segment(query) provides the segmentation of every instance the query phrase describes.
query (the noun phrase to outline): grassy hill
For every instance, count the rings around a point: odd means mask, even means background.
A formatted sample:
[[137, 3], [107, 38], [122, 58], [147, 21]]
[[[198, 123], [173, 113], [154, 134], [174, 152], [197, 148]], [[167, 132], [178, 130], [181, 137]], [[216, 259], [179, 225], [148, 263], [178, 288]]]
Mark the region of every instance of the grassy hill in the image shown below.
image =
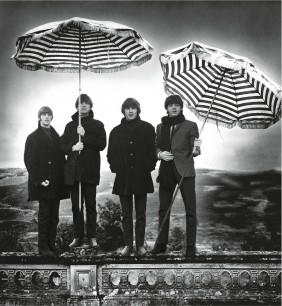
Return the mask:
[[[239, 251], [244, 250], [280, 250], [281, 224], [280, 214], [281, 204], [281, 172], [272, 170], [263, 172], [229, 172], [204, 169], [198, 169], [196, 182], [198, 222], [197, 243], [198, 251], [221, 250]], [[19, 243], [25, 246], [25, 251], [31, 250], [37, 245], [37, 214], [38, 204], [34, 202], [27, 202], [27, 174], [25, 169], [10, 169], [0, 169], [0, 240], [5, 241], [14, 241], [15, 246]], [[146, 240], [151, 244], [156, 240], [158, 224], [158, 185], [156, 181], [157, 169], [152, 174], [156, 192], [148, 195], [147, 214]], [[97, 189], [97, 203], [104, 206], [109, 198], [119, 204], [119, 197], [112, 194], [114, 175], [108, 171], [101, 171], [101, 182]], [[172, 208], [171, 217], [171, 230], [179, 227], [185, 234], [185, 212], [183, 203], [179, 193]], [[60, 223], [72, 224], [71, 200], [63, 200], [60, 207]], [[5, 244], [0, 242], [0, 250], [5, 251]]]

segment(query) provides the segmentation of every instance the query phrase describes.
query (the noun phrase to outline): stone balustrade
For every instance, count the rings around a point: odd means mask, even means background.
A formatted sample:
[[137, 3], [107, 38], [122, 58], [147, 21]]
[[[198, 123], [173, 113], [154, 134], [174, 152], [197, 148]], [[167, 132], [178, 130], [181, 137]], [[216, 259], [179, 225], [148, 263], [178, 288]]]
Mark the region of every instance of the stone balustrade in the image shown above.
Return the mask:
[[232, 253], [201, 253], [192, 258], [186, 258], [178, 254], [139, 257], [133, 256], [125, 258], [116, 255], [106, 254], [95, 255], [83, 252], [82, 255], [66, 253], [58, 257], [45, 257], [32, 255], [8, 253], [0, 255], [0, 305], [67, 305], [71, 306], [132, 305], [281, 305], [281, 252], [243, 252], [238, 254]]

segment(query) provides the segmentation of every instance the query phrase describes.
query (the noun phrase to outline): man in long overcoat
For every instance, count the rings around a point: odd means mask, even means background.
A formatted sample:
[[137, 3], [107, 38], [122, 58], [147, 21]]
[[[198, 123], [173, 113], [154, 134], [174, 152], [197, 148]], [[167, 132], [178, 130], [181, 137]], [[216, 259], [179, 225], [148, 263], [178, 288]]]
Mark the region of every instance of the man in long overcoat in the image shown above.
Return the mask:
[[50, 125], [53, 118], [53, 112], [49, 107], [45, 106], [39, 109], [38, 116], [39, 121], [37, 129], [27, 137], [25, 145], [24, 157], [24, 161], [29, 175], [28, 180], [28, 201], [39, 201], [38, 222], [38, 248], [39, 254], [51, 256], [55, 254], [57, 255], [61, 252], [55, 245], [57, 230], [57, 226], [59, 222], [59, 208], [60, 200], [70, 197], [64, 186], [64, 168], [65, 158], [63, 153], [59, 151], [60, 141], [59, 136], [53, 127]]
[[[61, 149], [67, 156], [67, 161], [65, 169], [65, 182], [70, 188], [73, 215], [74, 233], [74, 239], [69, 248], [76, 247], [82, 245], [84, 237], [84, 212], [83, 205], [85, 201], [86, 213], [87, 236], [90, 247], [97, 247], [96, 234], [96, 224], [97, 220], [96, 201], [96, 189], [100, 181], [100, 151], [104, 150], [106, 146], [106, 134], [103, 123], [101, 121], [94, 119], [94, 114], [92, 110], [93, 103], [90, 97], [86, 94], [80, 94], [81, 101], [80, 105], [81, 123], [79, 127], [78, 111], [74, 114], [71, 121], [66, 125], [63, 135], [61, 137]], [[79, 207], [79, 181], [81, 186], [82, 207]], [[79, 96], [75, 103], [77, 111], [79, 107]], [[81, 137], [81, 141], [79, 141], [79, 134]]]
[[159, 184], [159, 199], [160, 203], [159, 212], [159, 229], [163, 228], [160, 233], [156, 244], [152, 251], [152, 254], [164, 253], [168, 242], [169, 224], [169, 220], [170, 212], [164, 222], [165, 216], [171, 203], [176, 185], [180, 182], [182, 176], [184, 176], [180, 190], [184, 203], [186, 214], [186, 227], [187, 243], [186, 256], [194, 255], [196, 251], [196, 214], [195, 171], [193, 157], [187, 170], [187, 167], [191, 154], [195, 157], [200, 154], [200, 147], [196, 146], [194, 151], [195, 139], [199, 138], [198, 128], [196, 123], [185, 119], [183, 112], [183, 102], [180, 96], [176, 95], [171, 95], [165, 99], [165, 108], [167, 111], [167, 116], [162, 117], [162, 122], [157, 126], [156, 133], [156, 154], [161, 163], [159, 169], [159, 174], [158, 178]]
[[113, 129], [110, 134], [107, 156], [111, 171], [116, 174], [112, 193], [119, 195], [122, 211], [122, 222], [124, 233], [125, 246], [121, 253], [122, 256], [127, 256], [133, 251], [133, 195], [135, 202], [136, 217], [135, 232], [135, 236], [137, 253], [141, 256], [145, 255], [144, 241], [146, 220], [146, 213], [147, 193], [152, 193], [154, 190], [151, 174], [155, 167], [157, 161], [154, 150], [154, 144], [155, 134], [154, 127], [149, 123], [141, 120], [139, 116], [141, 111], [139, 102], [132, 98], [128, 98], [123, 102], [121, 110], [124, 115], [120, 124]]

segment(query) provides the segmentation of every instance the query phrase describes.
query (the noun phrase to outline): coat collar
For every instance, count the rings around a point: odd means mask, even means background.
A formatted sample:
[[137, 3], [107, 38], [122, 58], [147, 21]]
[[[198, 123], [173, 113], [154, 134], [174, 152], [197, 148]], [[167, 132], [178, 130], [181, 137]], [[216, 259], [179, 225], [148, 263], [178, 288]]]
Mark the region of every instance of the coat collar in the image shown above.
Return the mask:
[[[36, 129], [38, 135], [45, 140], [51, 141], [50, 139], [43, 130], [43, 129], [38, 121], [38, 126], [37, 131]], [[50, 128], [51, 135], [54, 135], [56, 133], [53, 127], [51, 125]]]
[[[90, 109], [89, 115], [83, 119], [81, 119], [85, 122], [92, 121], [90, 120], [94, 119], [94, 112]], [[78, 111], [71, 116], [73, 117], [71, 117], [74, 122], [78, 124]]]

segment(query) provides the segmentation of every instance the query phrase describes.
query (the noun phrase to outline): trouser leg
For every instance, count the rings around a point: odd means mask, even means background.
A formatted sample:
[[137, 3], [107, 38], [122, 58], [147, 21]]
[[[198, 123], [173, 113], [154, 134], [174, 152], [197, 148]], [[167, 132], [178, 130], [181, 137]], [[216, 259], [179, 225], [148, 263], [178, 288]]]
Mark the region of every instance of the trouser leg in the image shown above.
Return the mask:
[[96, 200], [96, 185], [83, 183], [83, 192], [85, 200], [86, 211], [87, 231], [87, 236], [88, 240], [96, 237], [96, 225], [97, 221]]
[[131, 195], [120, 195], [120, 201], [122, 209], [122, 222], [124, 234], [124, 239], [126, 247], [127, 246], [132, 246], [133, 244], [133, 220], [132, 216], [133, 208], [133, 196]]
[[[196, 242], [196, 231], [197, 225], [196, 206], [196, 202], [195, 181], [195, 177], [187, 177], [183, 179], [183, 181], [180, 190], [183, 200], [186, 212], [186, 227], [187, 243], [187, 247], [191, 247], [195, 246]], [[180, 180], [181, 177], [178, 173], [176, 174], [179, 180]], [[175, 171], [177, 171], [176, 168]]]
[[43, 249], [48, 247], [48, 243], [49, 231], [51, 216], [51, 204], [49, 200], [44, 199], [39, 201], [38, 221], [38, 247], [39, 249]]
[[165, 221], [164, 220], [165, 216], [170, 205], [173, 197], [174, 188], [173, 190], [165, 188], [160, 182], [159, 191], [159, 200], [160, 204], [159, 211], [159, 231], [162, 230], [159, 233], [159, 237], [157, 243], [160, 244], [166, 244], [168, 243], [168, 239], [170, 220], [170, 211]]
[[143, 194], [139, 195], [135, 195], [135, 207], [136, 215], [135, 234], [135, 238], [136, 246], [143, 246], [144, 244], [145, 231], [146, 223], [146, 208], [147, 198], [147, 194]]
[[83, 239], [84, 235], [84, 218], [83, 199], [83, 195], [81, 195], [81, 208], [79, 205], [79, 182], [75, 182], [75, 184], [71, 187], [70, 192], [72, 204], [73, 219], [74, 233], [74, 237], [76, 238]]
[[51, 248], [55, 246], [55, 244], [57, 233], [57, 227], [59, 223], [59, 210], [60, 200], [52, 200], [51, 202], [50, 200], [51, 208], [51, 212], [50, 210], [51, 216], [50, 221], [49, 236], [48, 243]]

